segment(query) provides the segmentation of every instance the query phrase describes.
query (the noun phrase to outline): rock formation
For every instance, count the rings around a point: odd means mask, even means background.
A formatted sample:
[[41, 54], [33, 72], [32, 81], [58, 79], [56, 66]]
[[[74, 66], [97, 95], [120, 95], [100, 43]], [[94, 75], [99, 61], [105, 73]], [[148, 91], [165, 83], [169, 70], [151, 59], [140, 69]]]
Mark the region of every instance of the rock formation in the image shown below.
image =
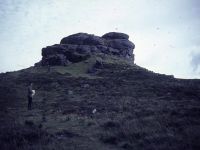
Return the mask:
[[49, 65], [52, 66], [59, 65], [64, 66], [70, 63], [74, 63], [79, 62], [85, 60], [91, 56], [92, 55], [99, 53], [101, 53], [109, 55], [113, 55], [130, 61], [134, 62], [134, 57], [133, 50], [135, 46], [132, 42], [128, 40], [129, 38], [128, 34], [114, 32], [110, 32], [105, 34], [101, 37], [90, 34], [84, 33], [79, 33], [71, 35], [62, 39], [60, 43], [61, 44], [57, 44], [50, 46], [48, 46], [42, 49], [42, 60], [38, 63], [34, 64], [37, 66], [45, 66]]

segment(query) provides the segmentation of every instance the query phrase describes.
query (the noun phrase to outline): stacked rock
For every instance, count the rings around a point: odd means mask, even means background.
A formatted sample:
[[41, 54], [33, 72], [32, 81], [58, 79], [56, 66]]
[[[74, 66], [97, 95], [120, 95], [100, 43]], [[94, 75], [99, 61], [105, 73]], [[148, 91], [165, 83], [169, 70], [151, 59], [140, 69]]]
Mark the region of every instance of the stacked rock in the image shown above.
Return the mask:
[[52, 66], [59, 65], [64, 66], [70, 63], [74, 63], [82, 61], [87, 59], [92, 55], [96, 53], [103, 53], [109, 55], [114, 55], [123, 58], [127, 60], [134, 61], [134, 57], [133, 50], [135, 46], [132, 42], [128, 40], [129, 38], [128, 34], [113, 32], [111, 32], [106, 34], [101, 37], [85, 33], [79, 33], [71, 35], [62, 39], [60, 43], [61, 44], [56, 44], [42, 49], [42, 60], [38, 63], [35, 65], [45, 66], [49, 65]]

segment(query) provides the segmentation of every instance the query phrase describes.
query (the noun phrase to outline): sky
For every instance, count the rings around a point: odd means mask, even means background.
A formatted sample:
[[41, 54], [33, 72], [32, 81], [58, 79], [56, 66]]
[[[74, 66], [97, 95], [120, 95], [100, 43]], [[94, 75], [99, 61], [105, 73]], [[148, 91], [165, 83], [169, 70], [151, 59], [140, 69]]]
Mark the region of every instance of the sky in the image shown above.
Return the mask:
[[58, 43], [63, 37], [80, 32], [84, 32], [101, 36], [108, 32], [122, 32], [129, 35], [129, 40], [133, 42], [136, 46], [134, 51], [136, 64], [158, 73], [172, 75], [178, 78], [196, 78], [200, 79], [200, 7], [200, 0], [0, 0], [0, 72], [14, 71], [32, 66], [41, 59], [41, 48]]

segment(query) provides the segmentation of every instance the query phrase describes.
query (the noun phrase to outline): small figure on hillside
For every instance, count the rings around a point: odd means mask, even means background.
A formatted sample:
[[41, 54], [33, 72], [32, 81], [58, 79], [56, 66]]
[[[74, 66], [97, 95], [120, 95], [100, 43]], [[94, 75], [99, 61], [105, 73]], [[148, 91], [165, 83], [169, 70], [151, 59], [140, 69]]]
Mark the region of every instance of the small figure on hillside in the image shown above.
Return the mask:
[[92, 113], [94, 114], [98, 111], [96, 109], [93, 109]]
[[31, 89], [33, 88], [33, 83], [30, 83], [28, 87], [28, 110], [31, 110], [32, 106], [31, 108], [32, 104], [32, 101], [33, 97], [35, 94], [35, 90]]

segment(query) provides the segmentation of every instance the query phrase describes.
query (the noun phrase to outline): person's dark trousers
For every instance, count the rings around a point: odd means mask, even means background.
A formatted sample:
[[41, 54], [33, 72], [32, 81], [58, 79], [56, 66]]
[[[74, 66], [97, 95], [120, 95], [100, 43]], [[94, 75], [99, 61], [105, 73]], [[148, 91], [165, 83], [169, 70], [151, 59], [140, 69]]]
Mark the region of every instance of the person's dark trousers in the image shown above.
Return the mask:
[[32, 97], [30, 96], [28, 96], [28, 110], [29, 110], [33, 109], [31, 108], [32, 104]]

